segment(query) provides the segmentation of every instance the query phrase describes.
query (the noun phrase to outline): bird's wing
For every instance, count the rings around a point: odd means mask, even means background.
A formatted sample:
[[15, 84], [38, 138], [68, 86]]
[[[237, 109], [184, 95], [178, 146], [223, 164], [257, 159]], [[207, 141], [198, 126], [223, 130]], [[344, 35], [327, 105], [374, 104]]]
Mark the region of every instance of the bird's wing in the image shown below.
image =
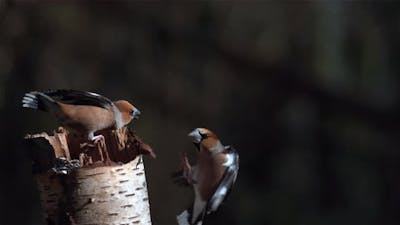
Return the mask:
[[218, 208], [231, 191], [232, 187], [236, 180], [239, 168], [239, 156], [236, 150], [229, 146], [226, 146], [225, 150], [228, 158], [224, 165], [226, 168], [226, 170], [223, 177], [218, 185], [216, 190], [208, 202], [206, 210], [207, 214], [217, 210]]
[[[238, 173], [239, 167], [239, 156], [237, 152], [231, 146], [226, 146], [225, 149], [228, 158], [224, 165], [226, 168], [225, 172], [216, 190], [212, 196], [207, 202], [201, 201], [200, 197], [195, 198], [195, 202], [193, 208], [192, 214], [191, 215], [192, 225], [196, 225], [201, 224], [204, 219], [205, 215], [210, 213], [216, 211], [221, 204], [226, 198], [229, 194], [236, 179]], [[194, 221], [193, 218], [197, 218]], [[197, 210], [195, 209], [197, 205]]]
[[109, 99], [105, 97], [95, 93], [91, 92], [74, 90], [49, 90], [45, 92], [44, 93], [49, 96], [55, 100], [66, 104], [79, 105], [88, 105], [100, 107], [107, 109], [108, 109], [112, 108], [113, 104], [113, 102]]

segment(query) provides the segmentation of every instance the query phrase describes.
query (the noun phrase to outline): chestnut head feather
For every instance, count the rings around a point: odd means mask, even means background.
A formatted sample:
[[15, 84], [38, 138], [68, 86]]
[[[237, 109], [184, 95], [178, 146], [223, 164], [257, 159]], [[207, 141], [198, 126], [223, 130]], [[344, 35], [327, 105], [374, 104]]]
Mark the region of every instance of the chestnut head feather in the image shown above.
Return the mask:
[[203, 149], [211, 152], [216, 149], [215, 147], [219, 145], [221, 145], [220, 141], [216, 135], [211, 131], [205, 128], [197, 128], [190, 132], [188, 136], [192, 137], [192, 141], [193, 143], [200, 152]]
[[137, 108], [132, 105], [132, 104], [125, 100], [117, 100], [119, 101], [115, 101], [114, 103], [120, 112], [121, 114], [122, 120], [124, 125], [126, 125], [130, 123], [132, 119], [139, 118], [139, 116], [141, 113]]

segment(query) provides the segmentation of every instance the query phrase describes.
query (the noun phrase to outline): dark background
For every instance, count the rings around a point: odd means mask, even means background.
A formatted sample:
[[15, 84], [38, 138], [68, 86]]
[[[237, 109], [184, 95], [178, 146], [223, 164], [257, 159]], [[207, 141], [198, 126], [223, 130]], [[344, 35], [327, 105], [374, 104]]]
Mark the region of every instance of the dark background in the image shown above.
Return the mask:
[[400, 224], [399, 84], [400, 54], [400, 5], [396, 3], [302, 2], [278, 3], [266, 2], [218, 2], [167, 3], [142, 1], [127, 3], [58, 3], [51, 1], [39, 4], [24, 2], [0, 1], [0, 122], [1, 126], [0, 189], [0, 224], [42, 224], [38, 192], [31, 174], [30, 162], [22, 144], [24, 134], [51, 130], [58, 125], [47, 114], [21, 109], [21, 98], [26, 91], [62, 88], [94, 91], [116, 100], [122, 98], [133, 102], [143, 113], [134, 126], [139, 135], [155, 149], [158, 159], [145, 158], [153, 225], [175, 224], [175, 216], [190, 204], [192, 196], [191, 190], [176, 186], [170, 181], [169, 174], [178, 168], [180, 152], [187, 151], [193, 156], [195, 151], [186, 135], [195, 127], [206, 127], [216, 132], [225, 144], [232, 144], [240, 151], [241, 167], [237, 183], [228, 201], [204, 224], [339, 225], [381, 225]]

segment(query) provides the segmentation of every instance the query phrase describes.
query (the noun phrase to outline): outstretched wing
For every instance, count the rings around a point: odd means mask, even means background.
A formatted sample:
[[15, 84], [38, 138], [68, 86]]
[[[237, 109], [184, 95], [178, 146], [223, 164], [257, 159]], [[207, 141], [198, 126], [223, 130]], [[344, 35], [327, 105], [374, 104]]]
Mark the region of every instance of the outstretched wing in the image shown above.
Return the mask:
[[108, 109], [112, 108], [113, 104], [113, 102], [109, 99], [105, 97], [95, 93], [91, 92], [74, 90], [49, 90], [45, 92], [42, 92], [49, 96], [55, 100], [66, 104], [79, 105], [88, 105], [100, 107], [107, 109]]
[[215, 192], [208, 202], [207, 205], [206, 210], [207, 214], [217, 210], [218, 208], [228, 195], [231, 191], [232, 187], [236, 180], [239, 168], [239, 156], [236, 150], [229, 146], [226, 146], [224, 150], [228, 152], [227, 155], [228, 159], [225, 163], [226, 170], [223, 177], [220, 182]]

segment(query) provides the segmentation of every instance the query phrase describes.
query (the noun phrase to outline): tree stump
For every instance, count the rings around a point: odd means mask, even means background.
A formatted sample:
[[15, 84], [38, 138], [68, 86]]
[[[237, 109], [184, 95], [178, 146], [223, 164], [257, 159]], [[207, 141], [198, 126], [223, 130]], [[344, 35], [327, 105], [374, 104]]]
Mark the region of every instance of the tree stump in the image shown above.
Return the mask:
[[102, 131], [101, 133], [105, 138], [105, 146], [86, 144], [82, 147], [82, 143], [87, 143], [86, 138], [75, 134], [69, 134], [64, 128], [60, 128], [51, 136], [45, 133], [25, 136], [25, 140], [33, 162], [33, 172], [36, 178], [40, 195], [46, 225], [97, 225], [130, 224], [151, 225], [151, 220], [144, 165], [142, 159], [142, 154], [148, 154], [155, 157], [150, 147], [139, 139], [133, 132], [128, 129]]

